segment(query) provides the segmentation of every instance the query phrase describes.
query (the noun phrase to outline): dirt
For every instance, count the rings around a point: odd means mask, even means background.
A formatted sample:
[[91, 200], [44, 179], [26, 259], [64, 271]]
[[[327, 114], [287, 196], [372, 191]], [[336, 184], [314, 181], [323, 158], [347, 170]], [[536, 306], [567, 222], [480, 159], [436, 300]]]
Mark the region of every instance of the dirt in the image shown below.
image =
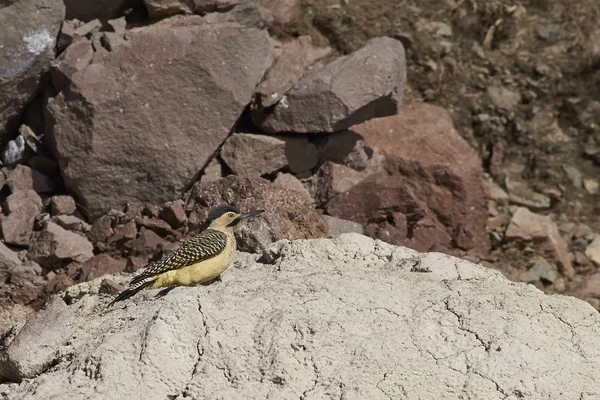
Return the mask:
[[[353, 52], [372, 37], [389, 36], [399, 39], [405, 44], [408, 63], [408, 86], [405, 101], [420, 100], [441, 105], [451, 112], [458, 129], [471, 146], [479, 151], [485, 170], [498, 185], [505, 187], [505, 177], [525, 180], [534, 191], [550, 196], [552, 206], [535, 212], [554, 215], [559, 224], [580, 223], [588, 225], [593, 232], [600, 233], [600, 194], [590, 194], [584, 187], [574, 186], [563, 167], [574, 166], [587, 180], [600, 178], [600, 122], [600, 2], [589, 0], [569, 3], [558, 0], [535, 0], [511, 3], [497, 0], [416, 0], [412, 1], [384, 0], [304, 0], [304, 20], [277, 35], [311, 34], [318, 44], [331, 46], [334, 50], [332, 57]], [[531, 254], [500, 244], [486, 260], [511, 275], [509, 263], [522, 270], [531, 260]], [[583, 250], [585, 242], [570, 242], [570, 251]], [[583, 275], [596, 272], [596, 268], [586, 265], [578, 271]], [[550, 291], [570, 291], [568, 286], [560, 288], [546, 287]], [[583, 278], [576, 278], [570, 286], [574, 286]]]

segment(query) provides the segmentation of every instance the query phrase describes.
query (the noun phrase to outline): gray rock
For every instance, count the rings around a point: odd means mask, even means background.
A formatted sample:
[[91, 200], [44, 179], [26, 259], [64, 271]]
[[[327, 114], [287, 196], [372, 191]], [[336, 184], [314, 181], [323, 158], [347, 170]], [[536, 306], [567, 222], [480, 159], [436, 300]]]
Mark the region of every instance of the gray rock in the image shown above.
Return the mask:
[[5, 201], [4, 208], [9, 212], [8, 216], [3, 217], [1, 223], [1, 227], [3, 238], [5, 243], [22, 246], [27, 246], [29, 242], [33, 229], [35, 218], [40, 212], [42, 208], [42, 199], [32, 190], [19, 190], [10, 195]]
[[360, 224], [353, 221], [346, 220], [331, 216], [327, 215], [322, 215], [323, 219], [325, 220], [329, 227], [328, 234], [329, 237], [336, 237], [342, 234], [347, 233], [354, 233], [363, 234], [363, 228]]
[[272, 173], [286, 166], [288, 163], [285, 152], [286, 145], [285, 141], [279, 138], [263, 135], [236, 133], [229, 137], [222, 147], [220, 154], [221, 158], [234, 174], [242, 176], [255, 177], [259, 177], [263, 175]]
[[156, 290], [142, 293], [108, 310], [102, 309], [113, 297], [94, 295], [96, 288], [70, 306], [57, 299], [17, 334], [0, 362], [0, 373], [11, 380], [32, 379], [17, 385], [0, 386], [8, 398], [19, 400], [127, 398], [162, 399], [171, 397], [239, 399], [243, 398], [450, 399], [460, 398], [483, 399], [521, 398], [538, 399], [575, 399], [599, 396], [600, 362], [600, 315], [589, 304], [569, 296], [547, 296], [530, 285], [509, 282], [498, 272], [438, 253], [419, 254], [406, 248], [396, 247], [352, 233], [333, 239], [275, 243], [270, 250], [275, 265], [266, 265], [256, 261], [257, 256], [239, 253], [226, 281], [207, 286], [174, 288], [167, 296], [155, 299]]
[[277, 104], [270, 115], [254, 120], [265, 132], [295, 132], [300, 133], [323, 132], [335, 132], [375, 117], [381, 117], [395, 114], [400, 110], [406, 78], [405, 57], [403, 45], [400, 41], [385, 37], [370, 40], [360, 49], [348, 56], [342, 57], [322, 68], [306, 75]]
[[552, 265], [542, 258], [537, 260], [533, 265], [533, 266], [526, 271], [520, 274], [520, 280], [524, 282], [532, 282], [542, 280], [552, 283], [558, 278], [559, 274], [557, 270], [556, 266]]
[[12, 250], [7, 247], [4, 243], [0, 242], [0, 285], [3, 285], [8, 279], [12, 270], [18, 266], [23, 265], [17, 254]]
[[[127, 203], [148, 201], [158, 205], [175, 199], [213, 155], [251, 99], [255, 88], [268, 66], [269, 45], [266, 32], [233, 24], [209, 25], [197, 16], [171, 18], [148, 26], [127, 30], [128, 41], [113, 51], [95, 54], [94, 62], [71, 76], [71, 89], [60, 93], [49, 105], [46, 119], [49, 144], [59, 164], [66, 187], [92, 220], [111, 209], [123, 209]], [[128, 141], [122, 140], [124, 131], [128, 131]]]
[[72, 75], [89, 65], [92, 61], [94, 56], [94, 52], [91, 41], [85, 38], [81, 38], [74, 41], [52, 64], [50, 71], [54, 87], [59, 92], [69, 85], [71, 80]]
[[76, 204], [74, 200], [71, 196], [65, 195], [58, 195], [52, 197], [50, 201], [50, 208], [52, 215], [69, 215], [73, 214], [76, 210]]
[[583, 186], [583, 176], [581, 172], [575, 167], [570, 165], [563, 165], [563, 169], [574, 187], [577, 189], [581, 189]]
[[538, 193], [532, 190], [527, 183], [506, 177], [505, 183], [508, 193], [510, 202], [516, 204], [534, 209], [545, 209], [550, 207], [551, 201], [548, 196]]
[[511, 111], [519, 104], [520, 100], [520, 95], [504, 87], [491, 86], [487, 88], [487, 94], [491, 101], [497, 108], [502, 109], [507, 111]]
[[36, 170], [24, 165], [18, 164], [13, 170], [9, 172], [6, 182], [13, 193], [18, 191], [29, 190], [33, 190], [38, 193], [46, 193], [56, 191], [56, 184], [47, 176]]
[[2, 153], [1, 157], [3, 164], [7, 166], [11, 166], [15, 164], [24, 159], [25, 151], [26, 147], [24, 138], [19, 135], [14, 140], [10, 140], [5, 148]]
[[75, 261], [81, 263], [93, 257], [93, 246], [88, 239], [76, 233], [67, 230], [52, 222], [48, 222], [42, 231], [36, 233], [32, 237], [28, 253], [28, 257], [46, 268], [50, 269], [58, 264], [66, 262]]
[[585, 255], [593, 262], [598, 266], [600, 266], [600, 235], [595, 234], [594, 238], [590, 244], [586, 247], [585, 251]]
[[62, 0], [21, 0], [17, 1], [4, 1], [0, 7], [0, 25], [3, 29], [0, 50], [0, 145], [3, 146], [18, 128], [20, 116], [25, 106], [33, 100], [45, 83], [44, 74], [49, 70], [51, 61], [55, 58], [54, 50], [61, 23], [65, 15], [65, 7]]
[[74, 231], [82, 233], [84, 232], [88, 232], [91, 230], [91, 226], [86, 222], [75, 216], [71, 215], [58, 215], [52, 218], [52, 222], [53, 222], [67, 230]]

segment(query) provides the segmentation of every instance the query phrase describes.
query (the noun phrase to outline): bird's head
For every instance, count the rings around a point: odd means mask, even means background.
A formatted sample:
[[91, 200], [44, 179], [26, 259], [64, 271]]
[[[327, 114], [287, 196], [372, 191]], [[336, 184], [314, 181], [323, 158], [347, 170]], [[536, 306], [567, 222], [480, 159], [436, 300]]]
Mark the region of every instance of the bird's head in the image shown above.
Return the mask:
[[234, 230], [240, 227], [249, 218], [264, 212], [264, 210], [254, 210], [244, 213], [243, 213], [235, 207], [227, 205], [223, 205], [212, 209], [209, 213], [206, 222], [209, 228], [216, 229], [232, 229]]

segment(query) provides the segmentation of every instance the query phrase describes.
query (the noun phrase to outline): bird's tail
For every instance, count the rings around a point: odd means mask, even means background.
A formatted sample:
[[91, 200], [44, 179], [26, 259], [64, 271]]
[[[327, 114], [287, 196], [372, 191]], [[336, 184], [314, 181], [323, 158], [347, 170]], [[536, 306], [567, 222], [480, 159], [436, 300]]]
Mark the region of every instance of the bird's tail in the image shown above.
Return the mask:
[[140, 291], [146, 288], [152, 284], [157, 279], [154, 277], [150, 277], [142, 280], [136, 280], [132, 281], [131, 286], [122, 292], [114, 299], [109, 303], [107, 307], [111, 307], [117, 302], [127, 299], [131, 297]]

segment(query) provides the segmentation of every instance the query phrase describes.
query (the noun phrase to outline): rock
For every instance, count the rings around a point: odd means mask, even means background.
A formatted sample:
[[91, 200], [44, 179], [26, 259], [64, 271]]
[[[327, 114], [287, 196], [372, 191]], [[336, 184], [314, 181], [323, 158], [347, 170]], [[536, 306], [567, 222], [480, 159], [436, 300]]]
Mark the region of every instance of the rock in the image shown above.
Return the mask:
[[84, 262], [81, 267], [81, 274], [79, 280], [80, 282], [89, 281], [107, 274], [117, 274], [125, 270], [126, 261], [122, 259], [115, 259], [107, 254], [100, 254], [93, 257]]
[[591, 298], [600, 299], [600, 272], [593, 273], [595, 274], [587, 276], [579, 286], [573, 291], [572, 295], [582, 299], [589, 299]]
[[91, 226], [86, 222], [82, 220], [77, 217], [70, 215], [58, 215], [52, 218], [52, 222], [53, 222], [65, 229], [78, 232], [83, 233], [89, 232], [91, 230]]
[[[401, 113], [396, 116], [372, 120], [351, 128], [363, 137], [366, 145], [385, 154], [387, 158], [387, 175], [377, 175], [368, 182], [363, 181], [343, 195], [336, 197], [333, 203], [327, 205], [328, 214], [361, 223], [364, 227], [368, 224], [381, 224], [382, 239], [393, 240], [393, 244], [404, 244], [419, 250], [430, 250], [433, 245], [471, 250], [485, 254], [489, 247], [488, 236], [486, 231], [487, 213], [487, 192], [479, 155], [461, 137], [454, 127], [450, 114], [440, 107], [422, 103], [415, 103], [404, 106]], [[394, 240], [386, 233], [394, 231], [384, 221], [397, 223]]]
[[142, 259], [141, 263], [145, 264], [153, 255], [160, 244], [164, 243], [165, 240], [159, 236], [154, 232], [146, 228], [142, 228], [137, 238], [133, 242], [131, 246], [131, 251], [130, 255]]
[[533, 191], [526, 182], [511, 179], [507, 177], [505, 182], [509, 197], [510, 202], [533, 209], [545, 209], [550, 207], [551, 202], [549, 197]]
[[144, 217], [142, 218], [138, 218], [134, 221], [140, 226], [153, 231], [159, 235], [165, 236], [173, 233], [170, 225], [165, 221], [154, 218], [148, 218]]
[[583, 185], [585, 189], [588, 193], [592, 195], [598, 193], [600, 190], [600, 185], [598, 181], [594, 179], [583, 179]]
[[69, 215], [73, 214], [76, 210], [76, 205], [74, 200], [71, 196], [65, 195], [60, 195], [56, 196], [53, 196], [50, 201], [50, 207], [52, 215]]
[[[16, 338], [5, 345], [7, 357], [0, 362], [2, 375], [13, 381], [29, 379], [24, 383], [1, 386], [9, 399], [72, 399], [75, 392], [82, 398], [125, 398], [164, 399], [184, 391], [187, 397], [197, 399], [225, 396], [229, 398], [302, 398], [471, 398], [494, 399], [508, 397], [577, 399], [582, 393], [597, 394], [600, 316], [589, 304], [568, 296], [547, 296], [530, 285], [510, 282], [499, 273], [455, 258], [438, 254], [419, 254], [352, 233], [338, 238], [276, 243], [271, 250], [274, 266], [257, 263], [256, 256], [239, 253], [232, 271], [232, 281], [197, 287], [179, 287], [157, 300], [154, 292], [143, 292], [105, 312], [99, 312], [112, 298], [93, 294], [67, 306], [59, 298], [21, 330], [15, 329]], [[89, 378], [93, 371], [103, 371], [95, 378]]]
[[9, 278], [12, 270], [18, 266], [23, 265], [17, 254], [6, 246], [4, 243], [0, 242], [0, 285], [4, 285], [4, 284]]
[[1, 308], [0, 309], [0, 332], [6, 335], [13, 330], [15, 326], [20, 326], [24, 324], [30, 315], [34, 314], [34, 310], [32, 307], [20, 304], [14, 304]]
[[9, 214], [15, 212], [20, 208], [28, 204], [30, 204], [34, 206], [37, 214], [43, 209], [43, 203], [41, 198], [35, 191], [31, 190], [18, 190], [8, 196], [3, 204], [4, 210], [8, 212]]
[[[266, 28], [265, 20], [264, 19], [259, 6], [255, 1], [248, 1], [242, 0], [240, 3], [230, 10], [226, 12], [214, 12], [204, 15], [203, 20], [210, 24], [217, 24], [215, 25], [232, 23], [251, 28], [261, 29], [261, 30]], [[272, 61], [270, 58], [269, 63], [270, 65]]]
[[24, 165], [18, 165], [8, 174], [7, 183], [12, 193], [22, 190], [33, 190], [38, 193], [48, 193], [56, 190], [56, 185], [49, 177], [36, 170]]
[[186, 222], [187, 218], [184, 208], [184, 204], [182, 200], [176, 200], [178, 201], [169, 202], [165, 203], [161, 209], [159, 215], [159, 217], [171, 225], [172, 229], [177, 229]]
[[153, 19], [157, 19], [172, 15], [181, 14], [192, 14], [192, 9], [189, 2], [185, 0], [144, 0], [144, 3], [148, 12], [149, 18]]
[[7, 166], [11, 166], [25, 159], [25, 155], [26, 147], [24, 138], [20, 135], [13, 140], [10, 140], [1, 155], [1, 159], [3, 164]]
[[32, 237], [28, 253], [29, 258], [46, 268], [51, 269], [62, 263], [73, 261], [83, 263], [93, 256], [93, 245], [89, 242], [87, 238], [67, 230], [52, 222], [48, 222], [42, 231], [35, 233]]
[[334, 217], [327, 215], [322, 215], [322, 217], [328, 225], [328, 237], [336, 237], [342, 234], [347, 233], [354, 233], [363, 234], [363, 229], [361, 225], [355, 222]]
[[290, 136], [284, 138], [285, 142], [285, 154], [288, 161], [288, 167], [292, 173], [299, 173], [308, 171], [317, 165], [317, 153], [316, 148], [313, 143], [309, 142], [307, 137], [288, 137]]
[[91, 64], [94, 56], [94, 52], [91, 41], [85, 38], [78, 39], [65, 50], [52, 64], [50, 71], [53, 84], [56, 90], [60, 92], [61, 91], [70, 84], [72, 75]]
[[512, 91], [504, 87], [492, 86], [487, 88], [487, 94], [490, 100], [497, 108], [508, 111], [513, 111], [514, 109], [519, 103], [521, 99], [519, 94]]
[[79, 21], [75, 20], [67, 20], [63, 21], [57, 41], [57, 48], [58, 54], [62, 53], [68, 46], [70, 46], [74, 38], [75, 30], [79, 24]]
[[509, 197], [507, 193], [497, 184], [492, 180], [491, 179], [486, 181], [488, 186], [488, 190], [490, 194], [490, 199], [497, 201], [495, 202], [503, 203], [507, 203], [509, 199]]
[[556, 225], [550, 217], [537, 214], [531, 212], [526, 208], [520, 207], [515, 212], [505, 233], [506, 240], [533, 247], [548, 259], [556, 262], [559, 269], [562, 274], [567, 277], [572, 277], [575, 273], [568, 255], [568, 251], [567, 244], [561, 236]]
[[43, 271], [41, 267], [37, 264], [30, 261], [26, 264], [20, 264], [15, 266], [10, 272], [10, 283], [17, 286], [21, 286], [40, 285], [44, 283], [44, 281], [41, 277]]
[[322, 68], [306, 75], [274, 107], [272, 113], [259, 119], [253, 116], [256, 123], [266, 132], [296, 132], [300, 133], [323, 132], [335, 132], [372, 118], [393, 115], [400, 110], [406, 78], [405, 59], [404, 49], [400, 41], [389, 38], [378, 38], [370, 40], [360, 49], [348, 56], [342, 57]]
[[111, 218], [107, 214], [95, 220], [88, 235], [89, 238], [93, 244], [105, 242], [112, 236], [114, 232], [112, 226]]
[[299, 38], [284, 44], [281, 52], [265, 75], [264, 79], [257, 88], [252, 107], [254, 112], [262, 113], [263, 109], [268, 108], [278, 103], [285, 94], [297, 84], [308, 67], [321, 58], [326, 56], [331, 50], [330, 48], [324, 49], [317, 49], [313, 47], [311, 36], [300, 36]]
[[36, 216], [40, 213], [42, 206], [42, 202], [39, 196], [33, 190], [26, 190], [22, 191], [16, 191], [7, 198], [4, 204], [4, 208], [9, 212], [8, 216], [3, 217], [1, 221], [1, 228], [3, 237], [5, 243], [22, 246], [27, 246], [29, 242], [33, 229]]
[[263, 15], [268, 25], [275, 28], [287, 25], [298, 20], [302, 17], [302, 4], [301, 0], [259, 0], [259, 4], [264, 11]]
[[100, 39], [102, 46], [106, 48], [109, 51], [115, 51], [117, 47], [118, 47], [126, 43], [126, 40], [121, 36], [115, 33], [111, 32], [103, 32]]
[[130, 241], [136, 238], [137, 234], [137, 229], [135, 221], [132, 220], [125, 224], [117, 226], [114, 230], [114, 234], [108, 239], [107, 244], [117, 249], [122, 247], [125, 243]]
[[50, 0], [44, 1], [42, 6], [38, 0], [21, 0], [17, 1], [4, 2], [0, 10], [0, 26], [11, 29], [3, 29], [2, 44], [0, 51], [0, 146], [3, 146], [18, 128], [21, 114], [25, 106], [32, 101], [45, 84], [44, 74], [49, 70], [51, 61], [55, 58], [54, 50], [58, 33], [65, 14], [65, 8], [62, 0]]
[[279, 187], [261, 178], [243, 178], [232, 175], [208, 184], [198, 184], [193, 188], [189, 203], [191, 213], [197, 215], [199, 220], [204, 220], [210, 208], [223, 204], [230, 204], [244, 211], [263, 208], [266, 212], [248, 222], [245, 228], [241, 228], [236, 234], [239, 248], [244, 251], [254, 251], [276, 240], [285, 239], [309, 238], [324, 237], [327, 233], [327, 225], [323, 220], [312, 208], [309, 202], [296, 192]]
[[520, 273], [520, 280], [524, 282], [531, 282], [543, 280], [551, 284], [559, 277], [558, 272], [555, 266], [549, 263], [542, 258], [536, 261], [531, 268], [524, 272]]
[[320, 137], [316, 140], [316, 144], [319, 162], [323, 163], [329, 161], [347, 166], [357, 171], [361, 171], [367, 168], [369, 160], [372, 154], [372, 150], [365, 146], [364, 138], [356, 132], [349, 130], [342, 131]]
[[263, 135], [236, 133], [229, 137], [222, 147], [220, 156], [233, 173], [237, 175], [251, 177], [259, 177], [263, 175], [272, 173], [288, 165], [288, 161], [285, 152], [286, 145], [285, 141], [279, 138]]
[[600, 266], [600, 235], [595, 235], [594, 238], [591, 243], [587, 246], [585, 250], [585, 254], [589, 260], [593, 262], [598, 266]]
[[570, 165], [563, 165], [563, 169], [567, 175], [573, 186], [577, 189], [581, 189], [583, 186], [583, 176], [579, 170], [577, 168]]
[[349, 190], [368, 176], [368, 174], [354, 170], [348, 167], [330, 162], [325, 162], [320, 168], [316, 174], [317, 178], [314, 197], [318, 204], [324, 205], [341, 193]]
[[[93, 220], [112, 208], [122, 210], [125, 204], [136, 201], [160, 204], [178, 197], [199, 170], [213, 155], [250, 100], [256, 86], [267, 66], [269, 43], [265, 32], [233, 25], [209, 25], [196, 17], [176, 17], [144, 27], [128, 30], [128, 42], [111, 52], [97, 53], [93, 63], [72, 75], [69, 90], [61, 92], [49, 105], [46, 119], [49, 144], [59, 164], [66, 186]], [[122, 141], [122, 131], [128, 131], [128, 141]], [[130, 162], [133, 153], [137, 162]]]
[[298, 191], [309, 203], [314, 202], [310, 194], [300, 180], [293, 175], [288, 173], [279, 172], [273, 182], [274, 184], [290, 190]]
[[200, 180], [201, 183], [206, 183], [213, 182], [221, 178], [223, 175], [222, 165], [216, 157], [211, 160], [203, 171], [203, 174]]
[[106, 294], [113, 296], [115, 296], [122, 292], [124, 289], [125, 291], [125, 286], [122, 285], [109, 278], [106, 278], [102, 280], [99, 290], [99, 293]]
[[66, 12], [66, 19], [77, 19], [81, 21], [90, 21], [97, 18], [104, 21], [123, 15], [126, 10], [141, 6], [141, 0], [105, 0], [89, 2], [82, 2], [78, 0], [65, 0]]

